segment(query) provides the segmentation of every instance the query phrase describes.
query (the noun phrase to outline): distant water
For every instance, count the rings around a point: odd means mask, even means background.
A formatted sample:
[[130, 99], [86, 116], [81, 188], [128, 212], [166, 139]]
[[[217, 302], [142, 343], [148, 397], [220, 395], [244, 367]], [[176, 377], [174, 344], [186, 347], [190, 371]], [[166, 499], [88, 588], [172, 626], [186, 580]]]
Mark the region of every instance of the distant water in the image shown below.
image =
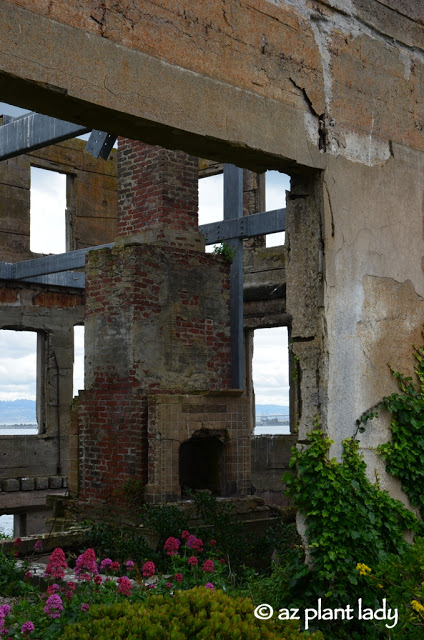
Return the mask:
[[33, 435], [38, 433], [38, 424], [12, 425], [6, 425], [2, 424], [0, 427], [0, 435]]
[[276, 425], [274, 426], [270, 425], [265, 426], [256, 426], [254, 430], [254, 435], [286, 435], [290, 434], [290, 429], [289, 425]]

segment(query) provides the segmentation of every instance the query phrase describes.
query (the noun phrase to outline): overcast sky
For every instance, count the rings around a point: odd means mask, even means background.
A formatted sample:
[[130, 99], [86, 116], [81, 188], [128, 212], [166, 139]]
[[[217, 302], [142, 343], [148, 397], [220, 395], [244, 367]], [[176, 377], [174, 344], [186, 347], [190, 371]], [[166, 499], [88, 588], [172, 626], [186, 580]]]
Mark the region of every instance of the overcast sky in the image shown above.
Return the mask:
[[[65, 251], [65, 232], [66, 178], [64, 174], [32, 168], [31, 173], [31, 251], [43, 253], [60, 253]], [[284, 327], [275, 329], [264, 329], [255, 331], [253, 371], [256, 404], [275, 404], [288, 406], [288, 360], [287, 331]], [[35, 399], [36, 345], [36, 334], [29, 332], [0, 331], [0, 400], [12, 400], [23, 398]], [[223, 202], [222, 174], [199, 181], [199, 224], [222, 220]], [[289, 176], [273, 171], [266, 174], [266, 209], [270, 210], [285, 207], [285, 191], [290, 189]], [[74, 389], [83, 389], [83, 327], [75, 327], [75, 348]], [[21, 115], [25, 111], [0, 102], [0, 114]], [[267, 247], [284, 243], [284, 234], [274, 234], [267, 237]]]

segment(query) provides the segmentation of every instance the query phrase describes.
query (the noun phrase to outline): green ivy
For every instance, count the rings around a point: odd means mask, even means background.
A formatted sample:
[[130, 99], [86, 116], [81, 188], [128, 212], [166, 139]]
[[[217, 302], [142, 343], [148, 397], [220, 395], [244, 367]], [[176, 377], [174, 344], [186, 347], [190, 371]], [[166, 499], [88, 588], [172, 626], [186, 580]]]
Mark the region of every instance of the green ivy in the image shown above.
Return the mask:
[[[400, 554], [406, 546], [403, 536], [404, 530], [423, 531], [423, 524], [399, 501], [395, 500], [377, 484], [371, 484], [366, 475], [366, 465], [358, 450], [358, 442], [353, 439], [344, 440], [343, 464], [329, 457], [328, 452], [332, 441], [324, 435], [316, 421], [315, 428], [308, 436], [308, 447], [302, 450], [292, 448], [291, 468], [296, 468], [296, 475], [286, 473], [283, 479], [288, 488], [288, 494], [306, 517], [306, 533], [309, 544], [308, 550], [314, 569], [315, 591], [322, 591], [325, 596], [338, 600], [349, 597], [357, 583], [356, 564], [360, 562], [375, 566], [391, 553]], [[303, 578], [308, 570], [299, 570], [299, 578]]]
[[229, 262], [232, 263], [237, 252], [235, 248], [233, 248], [228, 242], [224, 241], [219, 245], [214, 246], [213, 254], [221, 256]]
[[390, 426], [392, 437], [391, 441], [379, 446], [377, 450], [386, 463], [386, 470], [400, 480], [403, 489], [408, 496], [412, 504], [419, 508], [421, 515], [424, 519], [424, 373], [424, 347], [414, 347], [414, 355], [417, 362], [414, 369], [417, 377], [416, 381], [391, 368], [392, 373], [398, 384], [401, 393], [394, 393], [386, 397], [376, 405], [364, 413], [357, 422], [360, 431], [364, 431], [366, 422], [378, 416], [379, 409], [384, 408], [391, 413], [391, 422]]

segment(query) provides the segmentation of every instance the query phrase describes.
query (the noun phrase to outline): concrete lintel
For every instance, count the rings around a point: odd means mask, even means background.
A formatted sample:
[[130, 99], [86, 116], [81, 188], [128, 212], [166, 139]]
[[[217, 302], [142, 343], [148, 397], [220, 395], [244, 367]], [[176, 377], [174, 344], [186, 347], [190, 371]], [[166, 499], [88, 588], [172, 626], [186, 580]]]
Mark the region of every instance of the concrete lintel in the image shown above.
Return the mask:
[[0, 89], [10, 102], [37, 110], [46, 110], [50, 115], [83, 123], [88, 126], [149, 143], [184, 150], [194, 155], [230, 162], [257, 171], [275, 168], [290, 172], [303, 171], [305, 167], [324, 168], [327, 160], [315, 144], [309, 143], [306, 136], [299, 133], [305, 130], [305, 115], [303, 110], [254, 92], [160, 59], [147, 53], [64, 23], [13, 3], [3, 1], [0, 25], [0, 40], [3, 44], [0, 59]]

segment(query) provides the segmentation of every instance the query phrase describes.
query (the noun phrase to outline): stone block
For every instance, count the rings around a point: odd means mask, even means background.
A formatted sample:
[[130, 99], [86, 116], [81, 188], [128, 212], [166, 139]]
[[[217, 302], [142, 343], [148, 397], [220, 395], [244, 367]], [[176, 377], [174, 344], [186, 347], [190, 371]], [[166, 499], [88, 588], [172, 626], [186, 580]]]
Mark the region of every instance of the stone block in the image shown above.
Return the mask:
[[48, 477], [38, 477], [36, 478], [35, 479], [35, 488], [38, 490], [43, 490], [48, 489], [49, 485], [49, 481]]
[[20, 484], [18, 479], [5, 479], [7, 480], [3, 480], [3, 490], [6, 492], [20, 491]]
[[50, 476], [48, 479], [48, 485], [50, 489], [58, 489], [62, 488], [63, 480], [62, 476]]
[[21, 490], [23, 491], [27, 491], [34, 490], [35, 486], [35, 479], [30, 477], [24, 477], [26, 478], [21, 478]]

